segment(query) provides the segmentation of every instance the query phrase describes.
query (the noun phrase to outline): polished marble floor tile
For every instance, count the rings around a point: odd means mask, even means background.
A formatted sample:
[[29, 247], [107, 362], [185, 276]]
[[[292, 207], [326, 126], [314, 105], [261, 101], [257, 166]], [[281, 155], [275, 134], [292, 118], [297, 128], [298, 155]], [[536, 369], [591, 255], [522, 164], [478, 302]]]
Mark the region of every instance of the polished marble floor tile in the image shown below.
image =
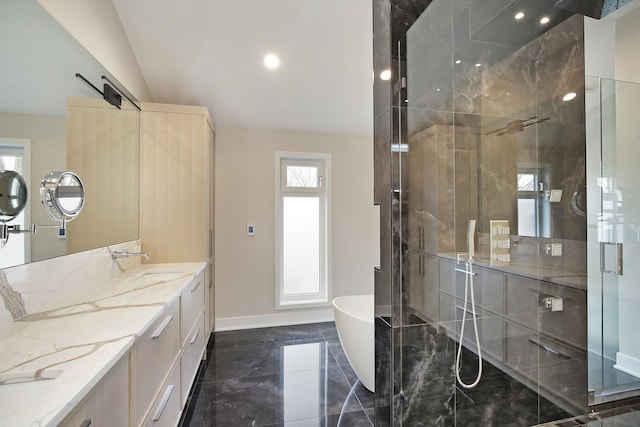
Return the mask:
[[324, 427], [339, 426], [346, 427], [373, 426], [374, 401], [373, 394], [364, 388], [358, 380], [343, 352], [333, 322], [317, 324], [223, 332], [215, 333], [214, 343], [203, 371], [197, 383], [199, 387], [182, 425], [193, 427], [249, 426]]

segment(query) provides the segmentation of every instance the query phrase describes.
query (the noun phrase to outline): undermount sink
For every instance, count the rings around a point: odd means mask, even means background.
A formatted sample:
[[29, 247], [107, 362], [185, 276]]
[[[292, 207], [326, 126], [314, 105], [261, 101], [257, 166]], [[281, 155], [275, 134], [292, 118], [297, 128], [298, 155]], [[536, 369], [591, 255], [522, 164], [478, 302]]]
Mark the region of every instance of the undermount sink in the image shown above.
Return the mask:
[[181, 270], [169, 269], [151, 269], [143, 271], [132, 276], [129, 280], [133, 282], [139, 282], [147, 284], [152, 283], [164, 282], [174, 280], [185, 276], [185, 272]]

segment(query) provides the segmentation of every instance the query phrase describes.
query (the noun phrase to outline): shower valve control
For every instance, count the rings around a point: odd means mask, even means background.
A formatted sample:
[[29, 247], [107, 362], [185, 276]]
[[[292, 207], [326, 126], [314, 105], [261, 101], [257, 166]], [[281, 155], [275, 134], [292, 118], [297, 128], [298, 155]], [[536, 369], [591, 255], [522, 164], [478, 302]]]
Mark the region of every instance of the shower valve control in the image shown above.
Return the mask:
[[563, 298], [557, 297], [548, 297], [543, 299], [543, 303], [545, 308], [547, 309], [551, 309], [552, 312], [561, 311], [563, 311], [564, 307], [563, 306]]
[[558, 256], [562, 256], [562, 244], [560, 243], [551, 243], [549, 244], [545, 244], [544, 247], [544, 251], [546, 255], [549, 255], [553, 257]]

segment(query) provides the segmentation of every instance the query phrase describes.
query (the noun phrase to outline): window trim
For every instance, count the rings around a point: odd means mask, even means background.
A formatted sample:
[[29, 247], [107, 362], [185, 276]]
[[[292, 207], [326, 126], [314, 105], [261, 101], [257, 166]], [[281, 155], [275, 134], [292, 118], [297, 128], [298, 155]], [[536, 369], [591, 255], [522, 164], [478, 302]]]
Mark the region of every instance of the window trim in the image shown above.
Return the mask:
[[[331, 213], [331, 153], [302, 152], [275, 151], [275, 186], [275, 297], [275, 310], [321, 307], [329, 306], [331, 302], [332, 286], [331, 275], [331, 232], [332, 228]], [[324, 217], [324, 225], [320, 241], [321, 287], [320, 292], [311, 294], [284, 295], [283, 257], [283, 201], [285, 196], [304, 197], [313, 197], [321, 194], [321, 218]], [[322, 178], [320, 187], [309, 188], [299, 187], [286, 187], [285, 169], [281, 166], [298, 161], [302, 164], [314, 164], [321, 161], [324, 166], [321, 171]]]

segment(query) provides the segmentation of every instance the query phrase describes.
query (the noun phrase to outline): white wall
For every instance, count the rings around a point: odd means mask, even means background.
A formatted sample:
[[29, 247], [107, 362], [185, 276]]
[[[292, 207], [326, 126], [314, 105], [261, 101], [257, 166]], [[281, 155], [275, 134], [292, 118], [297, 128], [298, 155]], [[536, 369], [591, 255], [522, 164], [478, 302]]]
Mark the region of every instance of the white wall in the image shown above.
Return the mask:
[[142, 101], [152, 101], [151, 96], [124, 31], [114, 6], [110, 0], [38, 0], [40, 4], [102, 64], [121, 83], [138, 99]]
[[616, 21], [615, 71], [617, 80], [640, 83], [640, 55], [638, 55], [640, 38], [640, 8], [638, 8], [623, 16]]
[[615, 78], [615, 44], [616, 22], [614, 19], [604, 19], [598, 20], [586, 17], [584, 20], [585, 56], [585, 74], [588, 76], [600, 77], [612, 79]]
[[[216, 276], [216, 328], [234, 327], [233, 317], [257, 316], [246, 322], [245, 326], [259, 326], [269, 321], [277, 323], [296, 323], [296, 316], [304, 311], [275, 310], [275, 228], [274, 151], [297, 151], [332, 153], [332, 269], [333, 297], [351, 294], [373, 293], [373, 267], [379, 264], [379, 238], [377, 212], [373, 205], [373, 137], [233, 128], [218, 128], [216, 138]], [[256, 236], [246, 236], [246, 226], [249, 222], [256, 226]], [[306, 309], [306, 314], [323, 311], [327, 309]]]

